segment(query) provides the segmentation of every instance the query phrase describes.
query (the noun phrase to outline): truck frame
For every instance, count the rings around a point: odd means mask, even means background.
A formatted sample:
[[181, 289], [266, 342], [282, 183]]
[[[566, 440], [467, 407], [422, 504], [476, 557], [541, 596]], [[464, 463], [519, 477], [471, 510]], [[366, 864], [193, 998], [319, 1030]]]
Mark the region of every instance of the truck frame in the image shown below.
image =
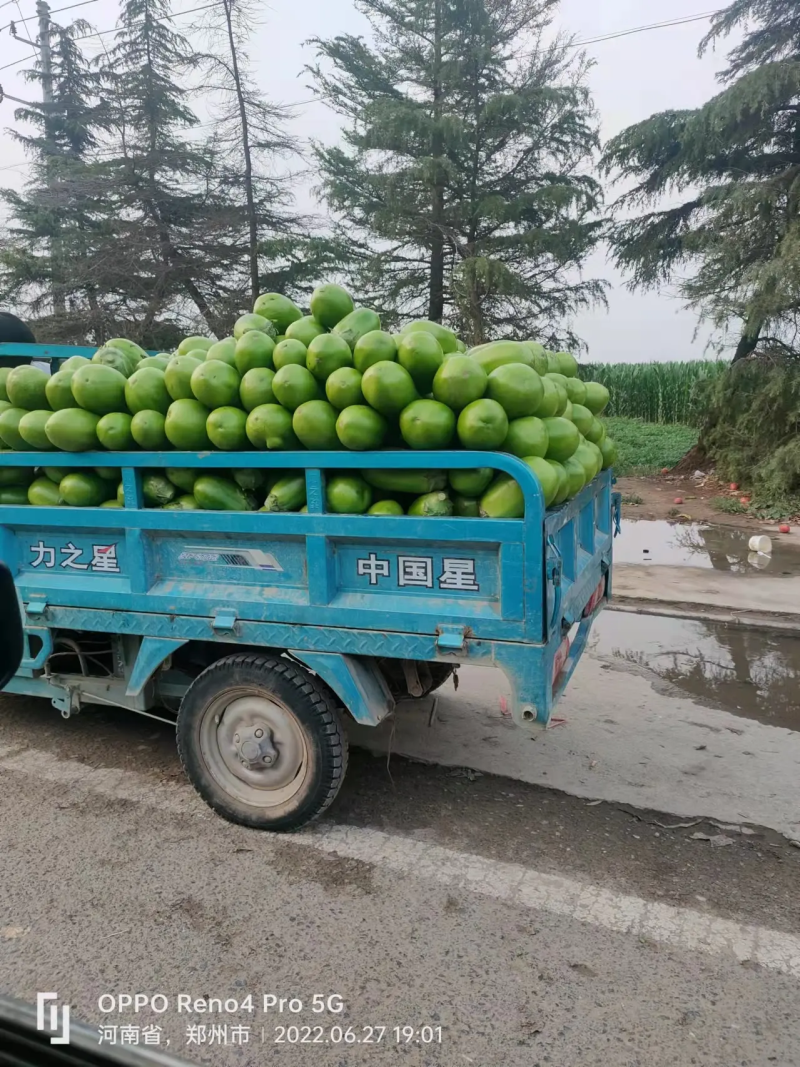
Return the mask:
[[[544, 730], [585, 648], [591, 626], [611, 595], [613, 541], [621, 510], [611, 471], [604, 471], [573, 500], [547, 512], [538, 482], [526, 463], [502, 452], [398, 452], [0, 453], [0, 467], [119, 468], [126, 502], [122, 508], [0, 506], [0, 556], [13, 573], [25, 624], [25, 657], [7, 692], [48, 698], [66, 719], [88, 704], [113, 706], [159, 717], [162, 707], [177, 709], [177, 742], [183, 766], [200, 795], [224, 818], [260, 829], [293, 830], [321, 814], [338, 793], [347, 766], [347, 718], [374, 727], [394, 712], [399, 700], [427, 696], [463, 664], [496, 665], [511, 683], [510, 714], [521, 729]], [[332, 471], [463, 469], [490, 467], [516, 478], [525, 498], [525, 519], [343, 515], [326, 513], [325, 480]], [[144, 507], [142, 473], [167, 467], [198, 468], [207, 473], [240, 467], [304, 471], [308, 513], [178, 511]], [[6, 345], [7, 354], [51, 358], [75, 352]]]

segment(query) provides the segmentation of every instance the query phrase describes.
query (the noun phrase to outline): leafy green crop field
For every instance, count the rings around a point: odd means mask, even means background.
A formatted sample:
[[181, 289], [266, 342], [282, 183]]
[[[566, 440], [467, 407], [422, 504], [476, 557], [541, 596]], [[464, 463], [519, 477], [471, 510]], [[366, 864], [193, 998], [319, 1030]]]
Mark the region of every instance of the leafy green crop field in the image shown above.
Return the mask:
[[698, 434], [694, 428], [679, 424], [663, 425], [632, 418], [612, 417], [604, 419], [609, 435], [617, 445], [619, 458], [614, 471], [621, 476], [654, 474], [666, 467], [672, 468], [697, 442]]

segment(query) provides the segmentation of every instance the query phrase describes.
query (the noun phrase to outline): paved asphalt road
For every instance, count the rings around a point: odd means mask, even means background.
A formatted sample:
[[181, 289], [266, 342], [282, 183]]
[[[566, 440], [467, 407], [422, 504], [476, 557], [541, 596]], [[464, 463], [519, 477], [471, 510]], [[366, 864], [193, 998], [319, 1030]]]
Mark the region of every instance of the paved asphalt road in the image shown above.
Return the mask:
[[[38, 991], [57, 991], [80, 1017], [144, 1044], [145, 1037], [194, 1062], [217, 1066], [287, 1064], [333, 1067], [368, 1064], [611, 1067], [798, 1067], [800, 1061], [800, 850], [774, 830], [751, 827], [748, 833], [632, 807], [625, 796], [593, 802], [584, 787], [558, 792], [537, 784], [353, 751], [348, 779], [336, 805], [318, 827], [290, 837], [272, 837], [225, 824], [203, 806], [181, 775], [170, 728], [137, 716], [97, 710], [63, 722], [44, 701], [0, 697], [0, 989], [32, 1001]], [[101, 996], [138, 993], [168, 997], [168, 1011], [101, 1012]], [[245, 1008], [226, 1014], [179, 1010], [179, 997], [236, 999]], [[674, 709], [675, 695], [652, 689], [649, 708], [662, 720]], [[299, 1012], [264, 1010], [263, 995], [302, 1002]], [[642, 683], [641, 673], [617, 678], [619, 702]], [[315, 993], [326, 1010], [313, 1012]], [[450, 715], [460, 697], [449, 696]]]

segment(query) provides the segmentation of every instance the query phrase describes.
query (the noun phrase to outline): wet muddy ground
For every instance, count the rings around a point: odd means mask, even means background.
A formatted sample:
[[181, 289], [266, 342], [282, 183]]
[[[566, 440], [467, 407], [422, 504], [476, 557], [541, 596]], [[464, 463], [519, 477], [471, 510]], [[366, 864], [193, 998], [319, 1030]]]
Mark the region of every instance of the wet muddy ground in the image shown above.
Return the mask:
[[590, 649], [598, 657], [617, 666], [655, 675], [666, 687], [732, 714], [773, 726], [800, 731], [800, 638], [716, 623], [608, 612], [603, 614], [594, 628], [590, 640]]
[[[800, 730], [800, 636], [729, 626], [725, 623], [606, 612], [592, 631], [590, 648], [601, 658], [655, 675], [665, 684], [723, 710], [770, 725]], [[637, 520], [622, 520], [622, 534], [615, 540], [615, 565], [651, 565], [655, 568], [678, 566], [726, 572], [748, 580], [777, 580], [800, 575], [800, 553], [789, 539], [772, 536], [772, 554], [753, 553], [748, 545], [753, 532], [716, 524]]]
[[767, 534], [772, 542], [772, 555], [752, 552], [748, 546], [754, 532], [717, 524], [623, 519], [622, 534], [615, 540], [614, 553], [615, 564], [651, 564], [655, 566], [686, 566], [730, 572], [744, 576], [781, 577], [800, 575], [800, 552], [791, 537], [782, 537], [774, 531]]

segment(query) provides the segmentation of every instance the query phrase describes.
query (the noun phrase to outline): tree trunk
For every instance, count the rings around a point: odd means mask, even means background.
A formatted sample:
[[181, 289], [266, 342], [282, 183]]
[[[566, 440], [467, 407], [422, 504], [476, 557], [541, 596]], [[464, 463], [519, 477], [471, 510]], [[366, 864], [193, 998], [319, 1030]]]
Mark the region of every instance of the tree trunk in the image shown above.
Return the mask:
[[220, 320], [211, 309], [202, 293], [191, 279], [187, 278], [184, 282], [184, 288], [188, 295], [192, 300], [205, 320], [211, 332], [218, 336], [224, 336], [224, 331], [221, 330]]
[[[159, 310], [164, 288], [164, 279], [168, 273], [174, 258], [172, 246], [167, 229], [162, 219], [158, 199], [158, 187], [155, 163], [157, 143], [157, 130], [151, 113], [148, 122], [149, 151], [146, 165], [148, 181], [147, 191], [142, 197], [142, 205], [145, 213], [150, 215], [158, 234], [162, 264], [162, 274], [156, 284], [148, 305], [148, 309], [141, 324], [142, 338], [147, 335]], [[148, 31], [145, 35], [146, 47], [146, 75], [148, 83], [148, 99], [152, 99], [154, 92], [152, 77], [153, 67], [150, 46], [149, 21], [146, 21]]]
[[106, 338], [102, 311], [97, 299], [96, 288], [93, 284], [89, 284], [85, 286], [85, 292], [91, 312], [94, 325], [92, 333], [95, 344], [99, 346], [103, 344]]
[[[441, 322], [444, 314], [444, 268], [445, 264], [444, 245], [444, 237], [441, 229], [434, 228], [431, 237], [430, 272], [429, 304], [428, 319], [435, 322]], [[441, 204], [435, 194], [433, 204], [435, 214], [440, 210]]]
[[750, 356], [757, 346], [765, 321], [764, 317], [758, 313], [752, 312], [748, 317], [741, 337], [732, 361], [733, 364]]
[[[162, 279], [167, 276], [171, 269], [183, 266], [183, 257], [173, 241], [171, 231], [162, 211], [156, 169], [157, 147], [157, 130], [152, 119], [149, 125], [149, 155], [147, 161], [147, 194], [143, 196], [143, 208], [152, 220], [157, 230], [164, 273]], [[181, 283], [184, 290], [205, 320], [211, 333], [217, 333], [218, 320], [209, 306], [205, 298], [192, 279], [184, 277]], [[143, 337], [152, 326], [159, 309], [164, 287], [162, 283], [157, 283], [147, 312], [141, 326]], [[153, 94], [152, 81], [153, 66], [150, 51], [149, 35], [146, 36], [147, 69], [151, 94]]]
[[[91, 313], [91, 319], [93, 323], [92, 336], [96, 345], [101, 346], [106, 339], [105, 324], [105, 318], [97, 296], [97, 286], [92, 282], [87, 281], [84, 285], [84, 290]], [[77, 229], [79, 234], [78, 245], [81, 264], [81, 273], [85, 274], [85, 264], [87, 259], [86, 228], [86, 218], [82, 213], [77, 216]]]
[[232, 23], [232, 0], [223, 0], [223, 6], [231, 56], [231, 68], [236, 91], [242, 134], [242, 147], [244, 163], [244, 176], [249, 233], [249, 259], [251, 294], [251, 304], [259, 297], [258, 232], [253, 183], [253, 172], [248, 120], [246, 104], [242, 88], [237, 52]]
[[[461, 312], [465, 319], [465, 329], [471, 345], [483, 344], [486, 340], [482, 297], [479, 292], [475, 269], [475, 260], [478, 255], [478, 184], [481, 168], [481, 138], [479, 132], [482, 128], [482, 108], [480, 92], [480, 72], [477, 59], [473, 56], [470, 68], [471, 102], [475, 127], [475, 137], [470, 161], [469, 194], [470, 213], [466, 245], [462, 254], [461, 270], [463, 278], [468, 281], [469, 291], [467, 300], [462, 303]], [[472, 263], [468, 269], [467, 262], [472, 259]]]
[[435, 0], [434, 8], [433, 105], [433, 131], [431, 149], [433, 160], [431, 215], [429, 304], [428, 319], [441, 323], [444, 313], [444, 283], [445, 263], [443, 226], [444, 222], [444, 194], [441, 158], [443, 150], [441, 125], [442, 115], [442, 20], [441, 0]]
[[37, 6], [42, 93], [44, 108], [44, 126], [46, 150], [46, 169], [52, 210], [53, 226], [50, 242], [51, 276], [51, 295], [54, 315], [63, 319], [66, 314], [66, 300], [64, 290], [64, 258], [60, 232], [61, 226], [60, 207], [55, 190], [57, 185], [55, 171], [56, 149], [53, 127], [54, 90], [51, 60], [51, 36], [50, 9], [46, 3], [38, 1]]
[[468, 335], [471, 346], [482, 344], [486, 341], [483, 309], [479, 287], [473, 263], [469, 273], [469, 285], [468, 314], [469, 318]]

